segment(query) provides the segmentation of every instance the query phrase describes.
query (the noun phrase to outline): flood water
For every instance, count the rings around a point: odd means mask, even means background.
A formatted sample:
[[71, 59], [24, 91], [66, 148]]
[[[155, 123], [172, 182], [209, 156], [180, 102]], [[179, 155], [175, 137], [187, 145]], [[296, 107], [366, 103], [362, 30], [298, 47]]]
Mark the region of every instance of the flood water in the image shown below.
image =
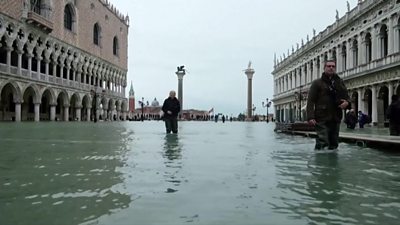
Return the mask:
[[0, 123], [0, 224], [59, 225], [88, 224], [156, 224], [230, 224], [283, 224], [399, 224], [400, 216], [400, 155], [356, 146], [352, 144], [341, 143], [337, 153], [314, 153], [314, 139], [275, 133], [273, 123], [248, 123], [180, 122], [178, 135], [164, 133], [164, 124], [160, 122], [71, 123]]

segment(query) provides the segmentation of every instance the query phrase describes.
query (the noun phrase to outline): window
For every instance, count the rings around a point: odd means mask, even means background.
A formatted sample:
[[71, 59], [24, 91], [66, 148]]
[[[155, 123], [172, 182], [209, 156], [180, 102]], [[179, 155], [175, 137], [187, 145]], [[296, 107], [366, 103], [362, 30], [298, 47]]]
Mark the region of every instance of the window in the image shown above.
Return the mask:
[[100, 45], [100, 25], [99, 27], [98, 23], [96, 23], [93, 28], [93, 43], [96, 45]]
[[30, 0], [31, 7], [31, 11], [32, 11], [40, 15], [41, 13], [41, 0]]
[[73, 15], [72, 10], [70, 5], [69, 4], [65, 6], [64, 13], [64, 27], [69, 30], [72, 31], [73, 19]]
[[116, 56], [120, 55], [119, 54], [119, 47], [118, 38], [115, 36], [113, 40], [113, 54]]

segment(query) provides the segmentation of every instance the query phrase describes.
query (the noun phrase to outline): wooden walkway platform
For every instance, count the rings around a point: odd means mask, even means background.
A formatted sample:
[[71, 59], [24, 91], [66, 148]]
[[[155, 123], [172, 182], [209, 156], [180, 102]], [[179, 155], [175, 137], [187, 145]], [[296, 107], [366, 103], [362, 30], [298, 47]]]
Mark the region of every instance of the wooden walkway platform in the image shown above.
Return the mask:
[[[339, 134], [341, 141], [350, 142], [356, 143], [358, 146], [367, 147], [365, 146], [377, 147], [381, 147], [393, 149], [400, 149], [400, 136], [389, 136], [388, 134], [380, 132], [375, 128], [363, 128], [366, 129], [371, 129], [369, 133], [363, 133], [351, 132], [346, 132], [346, 129], [342, 128]], [[277, 132], [279, 132], [296, 135], [300, 135], [310, 137], [315, 137], [317, 132], [311, 131], [308, 127], [306, 131], [302, 130], [290, 129], [276, 129]], [[289, 125], [277, 125], [277, 128], [288, 127], [294, 128], [297, 126]]]

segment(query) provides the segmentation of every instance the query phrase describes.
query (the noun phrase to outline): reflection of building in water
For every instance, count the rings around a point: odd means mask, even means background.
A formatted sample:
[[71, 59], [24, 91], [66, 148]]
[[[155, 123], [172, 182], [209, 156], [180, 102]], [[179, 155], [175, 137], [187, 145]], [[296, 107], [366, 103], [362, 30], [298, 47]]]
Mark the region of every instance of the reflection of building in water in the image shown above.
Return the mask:
[[129, 17], [123, 15], [106, 0], [65, 1], [49, 0], [22, 0], [1, 1], [0, 8], [0, 120], [13, 120], [18, 121], [35, 120], [62, 120], [66, 121], [75, 120], [89, 121], [93, 117], [100, 117], [99, 110], [103, 110], [108, 118], [124, 119], [127, 111], [127, 101], [125, 94], [127, 67], [127, 42], [129, 22]]
[[358, 2], [357, 6], [345, 13], [343, 17], [339, 18], [332, 24], [318, 34], [314, 34], [311, 39], [296, 49], [292, 48], [291, 54], [275, 61], [274, 71], [272, 72], [274, 79], [274, 101], [276, 120], [281, 122], [286, 121], [302, 120], [306, 119], [305, 110], [308, 90], [313, 80], [320, 78], [324, 68], [324, 62], [329, 59], [335, 59], [338, 76], [342, 77], [349, 90], [352, 106], [356, 111], [361, 110], [371, 116], [374, 125], [382, 125], [385, 121], [385, 112], [391, 101], [390, 99], [393, 94], [400, 94], [400, 71], [398, 65], [400, 61], [400, 13], [399, 15], [400, 5], [399, 1], [383, 1], [366, 0]]
[[167, 192], [173, 192], [178, 191], [175, 188], [180, 185], [183, 180], [184, 182], [185, 178], [179, 174], [182, 168], [182, 147], [179, 141], [179, 139], [178, 135], [172, 134], [167, 134], [165, 137], [164, 150], [163, 155], [165, 159], [165, 163], [166, 167], [165, 174], [166, 181], [173, 184], [174, 188], [168, 188]]

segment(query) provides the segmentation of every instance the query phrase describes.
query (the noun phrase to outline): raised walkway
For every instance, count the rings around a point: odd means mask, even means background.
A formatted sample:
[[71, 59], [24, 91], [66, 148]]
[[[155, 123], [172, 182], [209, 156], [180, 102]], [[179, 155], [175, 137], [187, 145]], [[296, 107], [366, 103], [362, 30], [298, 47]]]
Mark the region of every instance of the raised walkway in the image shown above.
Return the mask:
[[[395, 149], [400, 149], [400, 136], [389, 136], [389, 128], [380, 128], [376, 127], [366, 126], [362, 129], [357, 127], [353, 130], [347, 128], [345, 124], [342, 123], [340, 131], [339, 136], [342, 141], [353, 142], [360, 146], [382, 147], [386, 148]], [[280, 123], [277, 127], [276, 131], [285, 133], [315, 137], [316, 135], [315, 131], [308, 131], [292, 129], [284, 130], [286, 129], [277, 129], [283, 125]], [[285, 127], [285, 125], [282, 126]]]

